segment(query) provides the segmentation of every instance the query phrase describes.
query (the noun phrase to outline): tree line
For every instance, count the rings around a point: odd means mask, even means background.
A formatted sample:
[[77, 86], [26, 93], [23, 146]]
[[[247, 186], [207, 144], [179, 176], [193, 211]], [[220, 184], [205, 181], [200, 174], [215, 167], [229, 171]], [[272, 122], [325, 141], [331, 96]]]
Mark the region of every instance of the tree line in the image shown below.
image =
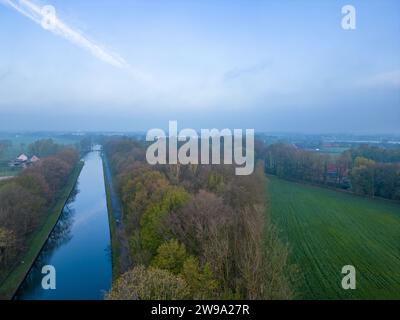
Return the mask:
[[265, 160], [265, 169], [267, 173], [286, 179], [302, 181], [348, 189], [357, 194], [373, 197], [377, 196], [388, 199], [396, 200], [400, 200], [400, 148], [396, 147], [388, 148], [384, 148], [375, 146], [363, 145], [351, 148], [345, 151], [338, 156], [333, 156], [312, 151], [300, 149], [291, 144], [279, 143], [273, 144], [268, 146], [259, 142], [256, 150], [258, 158]]
[[294, 268], [288, 262], [288, 247], [280, 241], [275, 228], [265, 216], [264, 171], [261, 162], [251, 176], [235, 176], [234, 166], [188, 165], [171, 165], [149, 166], [145, 159], [145, 146], [141, 143], [127, 138], [109, 139], [105, 144], [104, 148], [118, 186], [118, 192], [123, 208], [123, 225], [128, 236], [130, 254], [134, 264], [131, 270], [119, 277], [113, 284], [107, 298], [112, 299], [280, 299], [291, 298], [293, 294], [290, 283], [290, 275]]
[[[0, 182], [0, 279], [2, 279], [13, 267], [18, 259], [19, 255], [24, 252], [29, 245], [29, 240], [32, 234], [42, 225], [66, 183], [69, 176], [79, 160], [79, 154], [75, 149], [59, 146], [53, 148], [54, 153], [46, 153], [47, 157], [42, 158], [41, 160], [19, 173], [14, 179]], [[35, 143], [29, 147], [35, 150], [39, 143]], [[48, 145], [48, 141], [43, 144]]]

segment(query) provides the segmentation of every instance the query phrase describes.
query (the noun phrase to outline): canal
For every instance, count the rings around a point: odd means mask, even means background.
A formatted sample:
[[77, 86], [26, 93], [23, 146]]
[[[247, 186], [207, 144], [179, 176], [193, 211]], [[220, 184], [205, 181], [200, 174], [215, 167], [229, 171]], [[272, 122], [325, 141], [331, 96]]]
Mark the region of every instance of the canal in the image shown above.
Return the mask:
[[[60, 218], [26, 278], [17, 292], [15, 299], [31, 300], [96, 299], [103, 299], [104, 293], [110, 289], [112, 279], [111, 248], [106, 198], [104, 183], [102, 159], [99, 146], [85, 156], [84, 160], [85, 164], [81, 172], [76, 186], [63, 210]], [[54, 266], [56, 273], [56, 289], [50, 289], [46, 290], [42, 288], [42, 279], [46, 275], [42, 273], [42, 268], [47, 265]]]

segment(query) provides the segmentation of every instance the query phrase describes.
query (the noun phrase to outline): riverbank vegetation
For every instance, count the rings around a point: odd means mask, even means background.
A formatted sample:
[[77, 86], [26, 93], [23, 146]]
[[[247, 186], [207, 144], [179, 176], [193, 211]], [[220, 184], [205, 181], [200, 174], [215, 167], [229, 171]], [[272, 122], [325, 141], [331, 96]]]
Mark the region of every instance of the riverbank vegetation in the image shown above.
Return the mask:
[[148, 166], [145, 160], [145, 147], [140, 143], [127, 138], [112, 139], [105, 143], [105, 152], [116, 175], [116, 180], [124, 214], [122, 223], [129, 238], [129, 248], [134, 266], [113, 283], [113, 287], [106, 298], [113, 299], [286, 299], [293, 297], [290, 280], [294, 268], [287, 263], [288, 249], [278, 238], [276, 231], [270, 220], [265, 218], [264, 175], [263, 166], [260, 162], [252, 176], [235, 176], [233, 166], [172, 165], [162, 166]]
[[[4, 290], [3, 284], [9, 278], [11, 273], [22, 264], [27, 265], [24, 269], [29, 268], [30, 261], [20, 261], [26, 253], [35, 251], [37, 254], [57, 220], [60, 212], [75, 183], [82, 165], [78, 166], [79, 154], [75, 149], [58, 146], [53, 153], [22, 171], [13, 179], [1, 182], [0, 187], [0, 281], [2, 285], [1, 294], [5, 291], [16, 289], [11, 287], [20, 283], [8, 284]], [[38, 242], [35, 236], [44, 233]], [[52, 217], [52, 223], [48, 225], [48, 219]], [[32, 262], [36, 254], [30, 254]], [[25, 275], [21, 274], [18, 278], [22, 275], [22, 280]], [[35, 244], [35, 250], [31, 250]], [[54, 211], [58, 212], [54, 216]], [[59, 205], [61, 199], [62, 205]]]

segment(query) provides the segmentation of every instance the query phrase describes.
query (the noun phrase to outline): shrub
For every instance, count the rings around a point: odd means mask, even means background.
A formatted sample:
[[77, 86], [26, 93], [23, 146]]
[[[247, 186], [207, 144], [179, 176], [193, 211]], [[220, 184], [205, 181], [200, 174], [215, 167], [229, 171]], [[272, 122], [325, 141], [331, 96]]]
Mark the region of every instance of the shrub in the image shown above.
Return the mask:
[[168, 270], [174, 274], [178, 274], [181, 273], [186, 259], [187, 259], [187, 255], [186, 250], [184, 245], [179, 243], [177, 240], [173, 239], [161, 245], [157, 250], [157, 254], [153, 260], [152, 265], [157, 268]]

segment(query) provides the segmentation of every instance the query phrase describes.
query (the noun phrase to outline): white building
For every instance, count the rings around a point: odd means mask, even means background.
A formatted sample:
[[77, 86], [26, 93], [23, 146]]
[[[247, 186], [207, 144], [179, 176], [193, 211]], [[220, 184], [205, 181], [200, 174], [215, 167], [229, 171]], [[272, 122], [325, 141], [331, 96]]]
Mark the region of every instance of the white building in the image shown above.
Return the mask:
[[38, 162], [40, 159], [36, 156], [35, 155], [31, 157], [30, 162], [33, 163]]
[[16, 159], [17, 161], [24, 162], [28, 161], [28, 157], [24, 154], [19, 155]]

